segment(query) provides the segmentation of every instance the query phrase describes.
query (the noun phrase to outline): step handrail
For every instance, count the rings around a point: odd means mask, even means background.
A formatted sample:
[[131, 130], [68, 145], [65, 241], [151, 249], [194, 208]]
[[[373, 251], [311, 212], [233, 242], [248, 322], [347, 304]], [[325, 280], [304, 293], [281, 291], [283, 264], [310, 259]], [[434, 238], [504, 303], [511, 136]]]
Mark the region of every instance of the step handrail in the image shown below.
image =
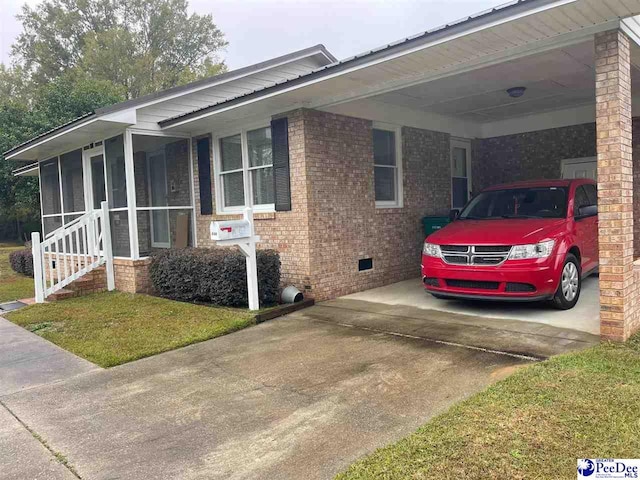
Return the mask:
[[106, 265], [107, 281], [107, 289], [112, 291], [115, 287], [111, 236], [108, 203], [106, 201], [101, 203], [101, 209], [88, 212], [71, 222], [53, 231], [40, 242], [40, 232], [32, 232], [32, 248], [34, 268], [35, 298], [37, 303], [42, 303], [49, 296], [102, 265]]
[[[99, 210], [90, 210], [73, 220], [61, 226], [45, 235], [44, 240], [48, 239], [64, 230], [65, 228], [69, 228], [78, 222], [83, 221], [86, 216]], [[60, 215], [64, 218], [64, 215]]]

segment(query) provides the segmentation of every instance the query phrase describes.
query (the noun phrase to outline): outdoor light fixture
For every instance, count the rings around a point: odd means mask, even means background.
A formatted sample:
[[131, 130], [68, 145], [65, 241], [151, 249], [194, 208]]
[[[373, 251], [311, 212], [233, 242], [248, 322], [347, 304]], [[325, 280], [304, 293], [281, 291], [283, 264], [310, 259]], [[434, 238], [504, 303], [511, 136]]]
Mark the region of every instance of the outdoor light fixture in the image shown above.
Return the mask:
[[526, 87], [512, 87], [507, 90], [508, 95], [513, 98], [518, 98], [524, 95], [525, 91], [526, 91]]

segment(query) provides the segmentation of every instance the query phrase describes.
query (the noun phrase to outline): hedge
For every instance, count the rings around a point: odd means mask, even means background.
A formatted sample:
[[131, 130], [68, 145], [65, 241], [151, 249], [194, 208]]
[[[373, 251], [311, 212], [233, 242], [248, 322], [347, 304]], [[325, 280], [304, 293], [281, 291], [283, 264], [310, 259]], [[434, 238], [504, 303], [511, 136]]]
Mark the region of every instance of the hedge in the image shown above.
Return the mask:
[[[238, 250], [225, 248], [207, 249], [188, 248], [177, 250], [166, 250], [153, 255], [150, 268], [150, 278], [156, 293], [160, 296], [174, 300], [190, 302], [202, 302], [231, 307], [247, 307], [248, 299], [245, 258]], [[261, 305], [271, 305], [277, 302], [280, 279], [280, 261], [278, 253], [273, 250], [258, 250], [257, 257], [259, 296]]]
[[20, 250], [11, 252], [9, 256], [9, 261], [12, 269], [16, 272], [30, 277], [34, 277], [33, 266], [33, 260], [32, 251], [28, 249], [23, 249], [25, 250]]

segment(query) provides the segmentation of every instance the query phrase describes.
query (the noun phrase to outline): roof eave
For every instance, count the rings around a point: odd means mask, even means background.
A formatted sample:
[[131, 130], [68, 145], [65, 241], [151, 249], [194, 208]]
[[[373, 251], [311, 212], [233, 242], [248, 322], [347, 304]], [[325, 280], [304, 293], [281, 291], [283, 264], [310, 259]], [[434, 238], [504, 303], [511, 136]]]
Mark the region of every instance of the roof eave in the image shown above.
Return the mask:
[[388, 58], [417, 50], [428, 48], [436, 42], [440, 43], [479, 30], [541, 11], [575, 2], [579, 0], [517, 0], [501, 7], [497, 7], [466, 18], [405, 39], [323, 67], [307, 74], [266, 87], [254, 91], [210, 106], [160, 121], [158, 125], [162, 128], [175, 127], [194, 119], [234, 107], [247, 101], [287, 89], [293, 89], [304, 84], [370, 65]]
[[12, 175], [17, 177], [30, 176], [36, 176], [39, 174], [33, 172], [39, 172], [39, 166], [38, 161], [19, 168], [13, 170]]
[[2, 154], [6, 160], [11, 160], [13, 159], [37, 143], [45, 142], [49, 138], [55, 135], [60, 135], [66, 132], [95, 121], [98, 116], [95, 112], [91, 112], [83, 116], [77, 118], [65, 124], [58, 126], [12, 148]]

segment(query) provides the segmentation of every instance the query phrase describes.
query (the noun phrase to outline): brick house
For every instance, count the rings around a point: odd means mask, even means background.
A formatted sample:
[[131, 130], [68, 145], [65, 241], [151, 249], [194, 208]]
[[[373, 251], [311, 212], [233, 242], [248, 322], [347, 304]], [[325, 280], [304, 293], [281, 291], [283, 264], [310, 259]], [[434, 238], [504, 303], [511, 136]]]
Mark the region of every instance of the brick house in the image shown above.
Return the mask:
[[640, 256], [640, 228], [634, 228], [634, 216], [640, 213], [640, 202], [633, 203], [634, 179], [640, 170], [633, 168], [632, 156], [640, 143], [631, 139], [640, 122], [633, 119], [632, 90], [640, 69], [640, 0], [520, 0], [340, 62], [319, 45], [229, 73], [102, 109], [6, 151], [5, 159], [28, 162], [15, 174], [40, 176], [44, 236], [64, 227], [78, 217], [108, 201], [116, 289], [135, 292], [149, 291], [148, 255], [153, 249], [185, 246], [214, 247], [208, 233], [211, 220], [237, 218], [244, 206], [253, 206], [262, 247], [280, 251], [284, 284], [294, 284], [319, 301], [419, 276], [419, 254], [423, 238], [421, 218], [427, 215], [446, 215], [451, 208], [462, 206], [472, 193], [494, 184], [519, 179], [597, 176], [599, 183], [599, 210], [601, 334], [605, 338], [623, 340], [640, 327], [637, 299], [640, 269], [633, 261]]

